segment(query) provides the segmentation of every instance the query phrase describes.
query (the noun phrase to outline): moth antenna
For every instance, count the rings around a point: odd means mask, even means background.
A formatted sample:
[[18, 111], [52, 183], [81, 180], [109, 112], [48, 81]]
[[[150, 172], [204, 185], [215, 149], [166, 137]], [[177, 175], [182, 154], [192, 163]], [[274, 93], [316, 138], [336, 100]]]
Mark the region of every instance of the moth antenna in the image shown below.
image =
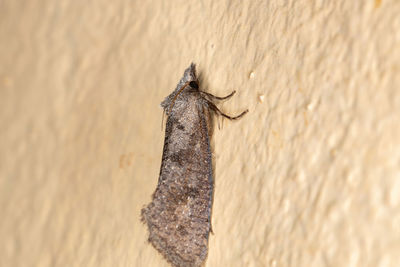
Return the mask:
[[168, 114], [169, 113], [171, 112], [175, 102], [178, 96], [185, 88], [187, 86], [191, 83], [190, 82], [186, 82], [182, 87], [177, 93], [174, 97], [172, 101], [171, 102], [169, 109], [169, 110]]

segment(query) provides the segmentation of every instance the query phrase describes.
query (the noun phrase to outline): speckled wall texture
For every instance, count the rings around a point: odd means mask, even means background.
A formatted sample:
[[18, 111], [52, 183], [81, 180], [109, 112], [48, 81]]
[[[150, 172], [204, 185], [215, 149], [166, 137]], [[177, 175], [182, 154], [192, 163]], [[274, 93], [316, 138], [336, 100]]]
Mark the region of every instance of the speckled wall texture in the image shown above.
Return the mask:
[[184, 70], [192, 61], [197, 63], [203, 89], [216, 95], [225, 95], [236, 89], [236, 96], [220, 105], [225, 113], [234, 114], [248, 108], [250, 112], [239, 121], [216, 121], [212, 143], [213, 147], [215, 187], [212, 223], [214, 234], [210, 236], [206, 267], [240, 266], [355, 266], [372, 267], [400, 266], [400, 2], [396, 0], [334, 1], [285, 0], [271, 1], [168, 1], [96, 0], [90, 1], [4, 0], [0, 5], [0, 266], [24, 267], [29, 266], [169, 266], [147, 241], [147, 228], [140, 221], [140, 209], [150, 200], [158, 179], [164, 135], [160, 102], [174, 89]]

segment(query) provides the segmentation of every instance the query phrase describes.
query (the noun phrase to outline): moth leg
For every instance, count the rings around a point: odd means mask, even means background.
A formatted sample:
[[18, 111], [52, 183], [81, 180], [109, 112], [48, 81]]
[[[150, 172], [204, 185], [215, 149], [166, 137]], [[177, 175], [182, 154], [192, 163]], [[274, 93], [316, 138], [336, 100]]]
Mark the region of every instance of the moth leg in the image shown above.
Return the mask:
[[213, 99], [222, 100], [228, 99], [229, 98], [233, 96], [236, 92], [235, 90], [233, 91], [228, 95], [223, 97], [221, 97], [215, 96], [211, 94], [206, 92], [200, 91], [200, 93], [209, 97]]
[[240, 114], [236, 116], [232, 117], [226, 114], [225, 114], [221, 111], [218, 108], [215, 104], [210, 101], [207, 101], [207, 103], [209, 106], [211, 110], [212, 110], [219, 115], [220, 115], [226, 118], [231, 120], [235, 120], [238, 119], [244, 115], [248, 112], [248, 109], [244, 111]]

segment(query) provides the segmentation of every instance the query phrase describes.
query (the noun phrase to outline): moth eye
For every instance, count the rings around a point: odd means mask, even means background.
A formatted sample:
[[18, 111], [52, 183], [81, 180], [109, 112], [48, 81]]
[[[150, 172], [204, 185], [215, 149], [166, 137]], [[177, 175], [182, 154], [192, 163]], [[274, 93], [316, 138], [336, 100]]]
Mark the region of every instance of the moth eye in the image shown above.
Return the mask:
[[191, 87], [195, 89], [198, 89], [199, 87], [197, 82], [193, 81], [192, 81], [189, 83], [190, 87]]

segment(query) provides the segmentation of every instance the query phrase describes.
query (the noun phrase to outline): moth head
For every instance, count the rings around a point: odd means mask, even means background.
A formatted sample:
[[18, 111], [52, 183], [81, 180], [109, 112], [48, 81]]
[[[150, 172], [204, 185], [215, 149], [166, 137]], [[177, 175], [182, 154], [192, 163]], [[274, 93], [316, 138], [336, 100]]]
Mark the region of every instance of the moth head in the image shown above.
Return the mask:
[[198, 81], [191, 81], [190, 83], [189, 81], [189, 86], [194, 89], [198, 90], [199, 88], [199, 86]]
[[169, 109], [169, 111], [178, 97], [183, 91], [192, 90], [198, 91], [199, 89], [199, 83], [196, 74], [196, 67], [194, 63], [192, 63], [185, 71], [183, 76], [179, 82], [176, 88], [171, 94], [167, 96], [161, 104], [161, 106], [165, 109]]

